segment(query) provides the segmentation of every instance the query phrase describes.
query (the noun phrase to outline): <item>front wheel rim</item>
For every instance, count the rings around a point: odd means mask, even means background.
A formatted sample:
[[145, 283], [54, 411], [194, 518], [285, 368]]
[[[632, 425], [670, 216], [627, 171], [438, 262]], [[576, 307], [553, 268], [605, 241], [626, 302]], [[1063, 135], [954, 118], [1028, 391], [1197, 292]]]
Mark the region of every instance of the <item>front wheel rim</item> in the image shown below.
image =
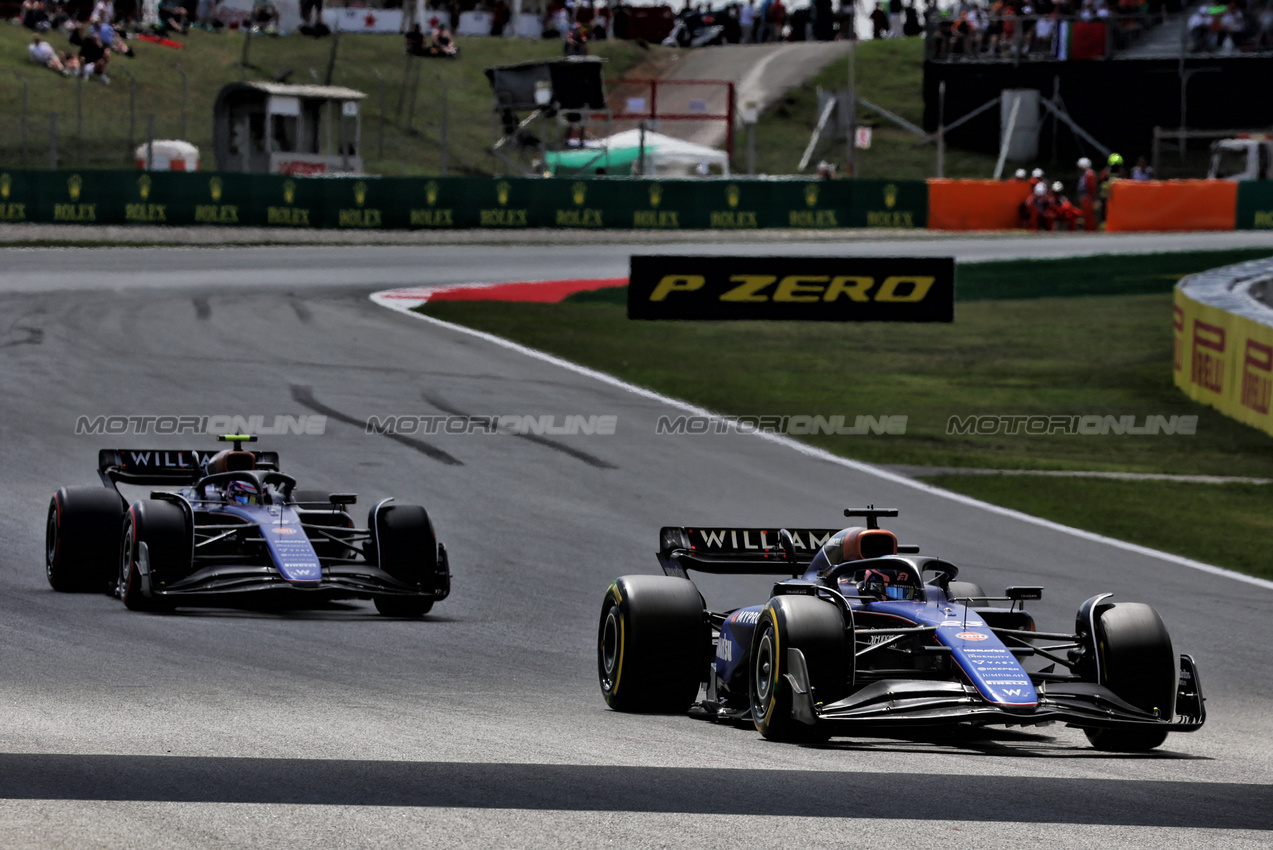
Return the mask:
[[607, 613], [603, 629], [602, 646], [602, 662], [605, 673], [612, 679], [616, 668], [619, 656], [619, 627], [617, 613], [613, 605]]
[[769, 698], [772, 688], [773, 665], [774, 661], [771, 632], [767, 630], [762, 636], [757, 651], [753, 678], [757, 697], [762, 709]]
[[119, 582], [119, 595], [122, 600], [126, 596], [132, 566], [131, 555], [133, 537], [131, 525], [125, 532], [121, 545], [120, 569]]
[[50, 576], [53, 571], [57, 555], [59, 530], [56, 506], [51, 506], [46, 527], [46, 571]]

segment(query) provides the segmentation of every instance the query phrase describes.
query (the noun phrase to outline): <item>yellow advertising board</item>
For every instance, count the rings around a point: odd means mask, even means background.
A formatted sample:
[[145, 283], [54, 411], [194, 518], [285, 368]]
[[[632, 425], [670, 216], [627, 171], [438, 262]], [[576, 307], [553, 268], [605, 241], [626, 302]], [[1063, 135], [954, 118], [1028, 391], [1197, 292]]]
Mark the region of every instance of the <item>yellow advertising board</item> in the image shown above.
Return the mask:
[[1176, 288], [1173, 308], [1174, 376], [1176, 385], [1194, 400], [1210, 405], [1233, 418], [1273, 435], [1273, 417], [1270, 413], [1270, 401], [1273, 394], [1273, 326], [1192, 299], [1182, 289]]

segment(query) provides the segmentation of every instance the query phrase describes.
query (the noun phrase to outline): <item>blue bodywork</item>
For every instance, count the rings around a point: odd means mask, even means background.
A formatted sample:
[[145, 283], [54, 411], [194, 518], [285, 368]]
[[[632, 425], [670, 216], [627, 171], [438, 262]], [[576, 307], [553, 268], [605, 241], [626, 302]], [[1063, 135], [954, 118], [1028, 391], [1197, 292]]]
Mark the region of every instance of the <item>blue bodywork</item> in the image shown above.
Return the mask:
[[[937, 585], [925, 585], [925, 600], [852, 600], [854, 612], [899, 619], [899, 625], [919, 625], [936, 627], [935, 636], [939, 643], [950, 648], [953, 660], [968, 681], [988, 703], [1008, 707], [1027, 707], [1037, 705], [1038, 697], [1029, 675], [1013, 654], [985, 623], [981, 616], [964, 605], [951, 602]], [[726, 691], [745, 692], [747, 671], [745, 666], [756, 625], [764, 604], [737, 609], [728, 614], [722, 624], [713, 667], [718, 682]], [[818, 570], [826, 566], [824, 554], [820, 551], [807, 572], [789, 583], [818, 583]], [[841, 578], [838, 583], [842, 594], [855, 595], [856, 588], [850, 578]], [[840, 545], [835, 539], [827, 545]]]
[[275, 568], [283, 578], [292, 583], [317, 583], [323, 578], [320, 562], [295, 510], [290, 505], [244, 505], [230, 504], [201, 505], [211, 515], [224, 514], [258, 525]]

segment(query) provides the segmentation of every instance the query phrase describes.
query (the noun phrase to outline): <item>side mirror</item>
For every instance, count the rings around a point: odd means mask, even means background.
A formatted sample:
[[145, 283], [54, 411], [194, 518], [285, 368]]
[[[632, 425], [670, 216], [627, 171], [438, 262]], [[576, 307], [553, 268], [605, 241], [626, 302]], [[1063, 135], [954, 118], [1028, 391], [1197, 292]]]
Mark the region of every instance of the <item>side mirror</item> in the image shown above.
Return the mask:
[[357, 503], [357, 494], [347, 494], [336, 493], [329, 496], [330, 503], [334, 506], [352, 505]]
[[1008, 599], [1014, 601], [1037, 600], [1041, 600], [1043, 591], [1043, 587], [1019, 586], [1014, 586], [1006, 589], [1005, 594]]

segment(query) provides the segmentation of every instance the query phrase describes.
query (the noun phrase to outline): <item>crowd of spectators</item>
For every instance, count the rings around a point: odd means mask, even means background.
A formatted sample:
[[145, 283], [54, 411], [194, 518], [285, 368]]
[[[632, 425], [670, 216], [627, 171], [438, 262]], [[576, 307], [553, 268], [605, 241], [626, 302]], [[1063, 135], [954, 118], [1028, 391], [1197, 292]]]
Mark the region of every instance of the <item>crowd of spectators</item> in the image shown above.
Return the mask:
[[455, 58], [458, 54], [458, 49], [448, 27], [439, 18], [435, 17], [430, 20], [431, 31], [427, 36], [418, 22], [405, 35], [407, 54], [427, 58]]
[[[120, 25], [121, 18], [111, 0], [98, 0], [83, 20], [69, 13], [67, 7], [59, 0], [24, 0], [19, 19], [21, 25], [35, 32], [28, 47], [28, 57], [31, 62], [67, 77], [77, 76], [110, 84], [110, 78], [107, 72], [113, 58], [118, 56], [133, 57], [135, 53]], [[68, 49], [59, 51], [49, 40], [54, 33], [65, 37]], [[131, 13], [140, 6], [132, 3], [127, 10]]]
[[1095, 34], [1097, 55], [1105, 53], [1107, 37], [1115, 48], [1125, 47], [1143, 32], [1163, 20], [1165, 7], [1161, 1], [1127, 0], [995, 0], [981, 4], [964, 0], [956, 5], [940, 11], [930, 9], [927, 18], [933, 56], [952, 58], [997, 58], [1010, 54], [1017, 57], [1066, 58], [1066, 26], [1102, 24], [1099, 28], [1088, 28], [1089, 38]]
[[1243, 0], [1235, 0], [1226, 4], [1210, 5], [1201, 5], [1192, 11], [1187, 22], [1189, 52], [1204, 52], [1231, 53], [1273, 48], [1273, 0], [1260, 4]]

